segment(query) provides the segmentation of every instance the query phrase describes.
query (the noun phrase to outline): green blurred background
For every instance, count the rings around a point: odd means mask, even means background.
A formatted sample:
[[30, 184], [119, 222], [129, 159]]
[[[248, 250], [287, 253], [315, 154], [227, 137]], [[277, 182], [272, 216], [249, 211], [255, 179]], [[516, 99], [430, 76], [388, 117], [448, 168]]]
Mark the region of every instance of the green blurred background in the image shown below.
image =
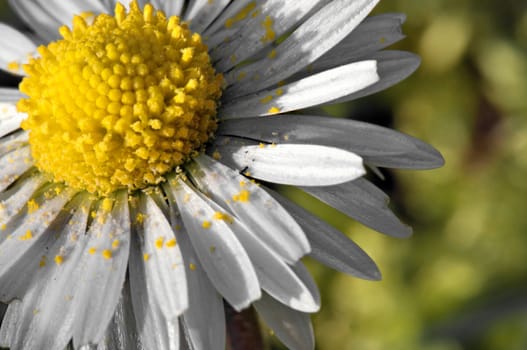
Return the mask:
[[[384, 171], [387, 180], [376, 183], [392, 197], [391, 206], [403, 221], [414, 227], [414, 236], [407, 240], [399, 240], [379, 234], [354, 222], [332, 209], [296, 192], [289, 191], [289, 195], [302, 201], [304, 205], [350, 236], [368, 252], [380, 266], [384, 277], [382, 282], [368, 282], [338, 273], [311, 261], [306, 261], [321, 289], [323, 305], [321, 311], [313, 317], [318, 350], [505, 350], [527, 349], [527, 2], [522, 0], [385, 0], [375, 9], [375, 13], [404, 12], [409, 17], [403, 28], [408, 38], [393, 47], [418, 53], [423, 59], [420, 69], [404, 82], [384, 92], [349, 104], [326, 107], [321, 113], [364, 120], [391, 127], [425, 140], [441, 151], [447, 161], [444, 168], [431, 171]], [[6, 0], [0, 0], [0, 20], [9, 20], [10, 15], [5, 12]]]

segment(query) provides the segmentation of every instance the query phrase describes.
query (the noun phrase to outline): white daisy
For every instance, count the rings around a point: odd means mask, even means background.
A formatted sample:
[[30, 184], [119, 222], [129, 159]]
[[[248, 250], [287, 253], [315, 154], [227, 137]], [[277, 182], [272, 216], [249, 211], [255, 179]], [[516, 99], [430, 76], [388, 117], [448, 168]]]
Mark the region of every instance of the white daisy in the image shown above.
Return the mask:
[[438, 152], [423, 142], [388, 129], [356, 121], [286, 113], [331, 102], [348, 101], [384, 89], [411, 74], [420, 61], [413, 53], [380, 50], [401, 38], [402, 14], [386, 14], [365, 19], [378, 0], [251, 1], [247, 0], [152, 0], [152, 5], [135, 0], [124, 5], [114, 0], [11, 0], [11, 6], [34, 32], [26, 34], [0, 23], [0, 67], [24, 77], [19, 89], [0, 89], [0, 301], [10, 302], [0, 330], [0, 345], [16, 349], [63, 349], [71, 340], [74, 348], [96, 343], [100, 349], [178, 349], [223, 349], [225, 342], [224, 300], [237, 311], [252, 305], [288, 348], [307, 349], [315, 347], [309, 316], [320, 308], [317, 288], [299, 259], [308, 254], [332, 268], [366, 279], [380, 279], [380, 273], [372, 260], [342, 233], [255, 181], [299, 186], [308, 193], [374, 229], [401, 238], [412, 233], [387, 207], [388, 197], [366, 179], [364, 166], [420, 169], [438, 167], [444, 162]]

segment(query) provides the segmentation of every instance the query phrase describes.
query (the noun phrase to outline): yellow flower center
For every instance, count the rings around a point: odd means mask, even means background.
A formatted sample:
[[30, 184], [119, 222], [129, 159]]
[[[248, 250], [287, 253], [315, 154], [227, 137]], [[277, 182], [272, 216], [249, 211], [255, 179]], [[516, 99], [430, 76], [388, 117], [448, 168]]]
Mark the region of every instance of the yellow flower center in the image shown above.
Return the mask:
[[81, 16], [74, 17], [72, 30], [65, 26], [60, 28], [61, 40], [39, 47], [40, 58], [31, 59], [24, 69], [28, 75], [20, 85], [20, 90], [30, 97], [17, 103], [19, 110], [27, 113], [28, 117], [22, 124], [22, 128], [29, 131], [29, 140], [35, 164], [41, 171], [51, 174], [55, 181], [63, 181], [72, 187], [103, 195], [121, 188], [139, 189], [162, 182], [165, 175], [198, 153], [216, 129], [216, 107], [221, 94], [222, 76], [215, 73], [205, 46], [199, 34], [190, 32], [186, 23], [180, 23], [179, 17], [166, 18], [164, 14], [147, 4], [142, 11], [134, 0], [128, 13], [120, 3], [116, 5], [114, 17], [104, 14], [95, 17], [91, 25]]

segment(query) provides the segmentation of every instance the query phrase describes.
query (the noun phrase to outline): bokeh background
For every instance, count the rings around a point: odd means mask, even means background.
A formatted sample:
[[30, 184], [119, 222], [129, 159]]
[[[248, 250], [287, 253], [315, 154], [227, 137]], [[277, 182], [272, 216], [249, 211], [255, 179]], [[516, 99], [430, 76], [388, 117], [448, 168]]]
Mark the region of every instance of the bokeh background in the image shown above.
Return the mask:
[[[444, 168], [431, 171], [383, 171], [386, 179], [375, 183], [392, 196], [391, 208], [414, 229], [414, 236], [407, 240], [399, 240], [374, 232], [315, 200], [290, 189], [285, 192], [352, 238], [374, 258], [383, 272], [383, 282], [363, 281], [331, 270], [311, 261], [306, 261], [321, 288], [323, 307], [313, 318], [318, 350], [514, 350], [527, 349], [527, 2], [522, 0], [385, 0], [375, 9], [375, 13], [404, 12], [409, 16], [403, 28], [408, 37], [393, 47], [418, 53], [423, 59], [420, 69], [406, 81], [384, 92], [348, 104], [331, 106], [316, 112], [344, 118], [354, 118], [392, 127], [425, 140], [441, 151], [447, 161]], [[0, 0], [0, 21], [12, 21], [5, 0]], [[1, 85], [17, 83], [5, 75], [1, 75]], [[280, 349], [279, 343], [271, 339], [272, 348]]]

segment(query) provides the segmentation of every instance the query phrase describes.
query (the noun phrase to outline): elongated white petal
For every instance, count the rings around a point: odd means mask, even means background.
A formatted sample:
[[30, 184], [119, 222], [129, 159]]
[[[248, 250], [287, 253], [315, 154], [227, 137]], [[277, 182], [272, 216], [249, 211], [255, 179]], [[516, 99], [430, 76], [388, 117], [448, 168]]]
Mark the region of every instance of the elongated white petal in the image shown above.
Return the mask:
[[314, 336], [309, 314], [303, 313], [289, 308], [275, 300], [267, 294], [263, 294], [261, 299], [255, 302], [254, 305], [259, 314], [264, 321], [274, 332], [279, 339], [286, 345], [288, 349], [295, 350], [305, 350], [314, 349]]
[[355, 181], [348, 183], [335, 186], [325, 187], [305, 187], [303, 190], [329, 205], [364, 224], [382, 233], [401, 238], [406, 238], [411, 235], [412, 229], [408, 226], [400, 222], [399, 220], [388, 207], [388, 197], [375, 186], [366, 180], [358, 179], [363, 181]]
[[340, 42], [360, 23], [376, 4], [379, 0], [358, 0], [350, 2], [349, 0], [336, 0], [330, 2], [307, 20], [276, 48], [276, 59], [270, 61], [266, 59], [248, 66], [238, 68], [235, 72], [235, 76], [244, 71], [247, 78], [234, 84], [228, 93], [232, 96], [242, 96], [268, 87], [286, 79], [307, 66]]
[[235, 309], [240, 310], [246, 307], [252, 302], [260, 297], [260, 289], [256, 274], [247, 254], [225, 221], [214, 221], [215, 211], [188, 185], [180, 179], [172, 180], [169, 188], [176, 200], [193, 246], [210, 279], [216, 288]]
[[[14, 231], [9, 228], [9, 236], [0, 245], [0, 300], [7, 301], [17, 297], [21, 297], [32, 281], [33, 277], [37, 272], [38, 263], [49, 239], [54, 230], [53, 224], [57, 216], [72, 196], [72, 191], [63, 191], [62, 193], [50, 198], [45, 198], [51, 195], [51, 191], [32, 199], [31, 205], [27, 205], [24, 212], [19, 217], [19, 223]], [[22, 274], [25, 278], [19, 278]]]
[[185, 20], [190, 21], [190, 28], [194, 31], [200, 33], [211, 24], [214, 20], [221, 12], [230, 2], [230, 0], [217, 0], [213, 1], [205, 0], [196, 0], [189, 3], [188, 7], [185, 14]]
[[349, 64], [331, 69], [285, 85], [279, 88], [265, 90], [252, 95], [242, 97], [231, 101], [232, 95], [227, 91], [224, 98], [228, 101], [219, 111], [219, 117], [223, 120], [235, 118], [240, 118], [270, 115], [315, 106], [335, 100], [361, 90], [373, 84], [379, 80], [376, 63], [373, 59]]
[[366, 88], [335, 100], [331, 103], [337, 103], [349, 101], [373, 94], [374, 93], [384, 90], [403, 80], [413, 73], [419, 66], [421, 61], [420, 57], [410, 52], [386, 50], [375, 53], [367, 58], [377, 60], [377, 72], [380, 78], [376, 83], [371, 85]]
[[25, 146], [14, 150], [0, 157], [0, 192], [3, 191], [17, 179], [33, 165], [30, 151], [29, 146]]
[[[117, 197], [111, 212], [103, 205], [99, 208], [90, 228], [86, 235], [88, 239], [87, 244], [90, 248], [83, 252], [80, 263], [83, 267], [83, 278], [80, 282], [78, 300], [82, 304], [78, 313], [78, 319], [74, 322], [73, 341], [76, 346], [92, 343], [97, 343], [101, 340], [113, 314], [120, 297], [128, 261], [130, 238], [130, 217], [126, 192], [120, 192]], [[95, 253], [91, 248], [95, 248]]]
[[[28, 55], [36, 51], [36, 46], [32, 41], [19, 31], [4, 24], [0, 23], [0, 69], [2, 69], [18, 75], [23, 75], [22, 64], [27, 63]], [[13, 62], [14, 66], [10, 67]]]
[[14, 341], [18, 327], [20, 316], [21, 303], [18, 299], [10, 303], [2, 320], [0, 331], [0, 346], [8, 348], [11, 347]]
[[212, 52], [213, 58], [220, 60], [216, 64], [217, 69], [221, 71], [225, 71], [248, 58], [263, 48], [270, 45], [277, 39], [293, 28], [302, 18], [320, 3], [320, 0], [306, 0], [299, 2], [295, 1], [285, 2], [281, 0], [266, 0], [255, 6], [250, 15], [237, 32], [231, 35], [229, 40]]
[[312, 248], [311, 256], [320, 262], [334, 269], [360, 278], [372, 280], [378, 280], [382, 277], [378, 268], [373, 260], [356, 244], [346, 236], [325, 222], [275, 192], [269, 191], [295, 218], [303, 228], [310, 241]]
[[[24, 131], [20, 130], [14, 132], [9, 135], [0, 138], [0, 157], [12, 151], [23, 147], [28, 144], [28, 133]], [[1, 170], [0, 173], [1, 175]]]
[[125, 282], [121, 298], [117, 306], [111, 322], [102, 341], [97, 345], [97, 350], [144, 350], [143, 346], [140, 341], [137, 331], [135, 321], [130, 292], [130, 287], [128, 281]]
[[[17, 110], [15, 105], [11, 103], [6, 103], [0, 102], [0, 137], [12, 132], [19, 128], [21, 122], [28, 116], [24, 113], [19, 113]], [[9, 96], [6, 96], [6, 100], [11, 95], [11, 91], [6, 89], [5, 93], [9, 95]], [[15, 94], [13, 94], [13, 98], [16, 98]]]
[[301, 279], [282, 261], [280, 257], [269, 248], [259, 239], [258, 235], [251, 232], [248, 228], [238, 221], [236, 217], [229, 217], [218, 204], [204, 198], [215, 212], [219, 214], [215, 220], [226, 220], [230, 227], [249, 255], [257, 274], [261, 287], [272, 296], [283, 303], [297, 310], [307, 312], [316, 312], [319, 308], [318, 291], [313, 294], [313, 289], [307, 287]]
[[18, 228], [19, 224], [23, 222], [24, 218], [22, 211], [26, 204], [36, 191], [42, 186], [45, 181], [42, 175], [37, 175], [35, 176], [29, 176], [22, 180], [20, 180], [6, 191], [1, 193], [0, 194], [0, 225], [3, 229], [0, 233], [0, 243], [7, 238], [9, 234]]
[[309, 244], [302, 230], [286, 210], [261, 188], [249, 181], [237, 172], [206, 156], [201, 156], [195, 159], [200, 169], [191, 168], [192, 175], [195, 179], [216, 203], [220, 203], [225, 206], [240, 219], [249, 230], [253, 232], [268, 246], [276, 253], [289, 263], [293, 263], [310, 251]]
[[253, 146], [241, 146], [230, 150], [230, 156], [237, 169], [243, 170], [252, 177], [270, 182], [284, 184], [302, 186], [327, 186], [347, 182], [357, 178], [365, 174], [361, 158], [353, 153], [336, 148], [324, 146], [292, 144], [281, 144], [283, 145]]
[[395, 14], [383, 14], [367, 18], [341, 42], [310, 65], [308, 70], [305, 70], [305, 74], [310, 74], [331, 68], [366, 57], [406, 37], [402, 33], [401, 26], [405, 19], [403, 14], [393, 13]]
[[139, 203], [134, 213], [136, 231], [133, 233], [136, 237], [133, 252], [134, 263], [144, 270], [145, 282], [152, 298], [149, 302], [157, 305], [164, 317], [169, 321], [173, 321], [188, 307], [188, 297], [184, 265], [181, 253], [170, 224], [161, 210], [149, 196], [141, 195], [139, 199]]
[[170, 220], [184, 258], [189, 294], [189, 307], [180, 319], [185, 337], [190, 344], [190, 349], [200, 349], [223, 350], [225, 342], [225, 320], [223, 303], [222, 299], [209, 279], [204, 269], [195, 253], [186, 230], [179, 214], [175, 201], [170, 192], [167, 192], [171, 202], [170, 213]]
[[317, 144], [345, 149], [358, 154], [370, 165], [400, 168], [425, 169], [438, 167], [443, 165], [444, 161], [440, 153], [431, 146], [413, 137], [390, 129], [367, 123], [347, 119], [299, 115], [279, 115], [274, 117], [228, 120], [223, 122], [217, 132], [218, 135], [236, 136], [271, 143]]
[[131, 252], [129, 265], [130, 277], [131, 298], [139, 337], [146, 349], [161, 349], [176, 350], [179, 343], [179, 328], [177, 319], [169, 321], [163, 316], [163, 312], [160, 306], [154, 302], [153, 292], [147, 285], [145, 271], [141, 262], [144, 258], [140, 253], [139, 247], [133, 243], [131, 248]]
[[[5, 104], [9, 103], [14, 104], [15, 103], [20, 99], [24, 97], [24, 96], [18, 89], [8, 88], [0, 88], [0, 115], [3, 116], [5, 115], [6, 108], [5, 110], [6, 105]], [[17, 110], [13, 104], [11, 108], [14, 108], [15, 112]], [[0, 116], [0, 120], [4, 119]]]
[[182, 0], [173, 0], [169, 1], [163, 0], [158, 0], [156, 1], [160, 2], [161, 7], [165, 13], [169, 16], [181, 16], [183, 7], [186, 1]]
[[[49, 248], [27, 260], [33, 260], [32, 268], [39, 271], [34, 276], [34, 282], [28, 292], [24, 294], [20, 322], [16, 335], [12, 340], [12, 348], [43, 348], [53, 350], [62, 350], [71, 339], [74, 321], [80, 305], [76, 301], [75, 296], [78, 291], [78, 283], [83, 276], [77, 272], [80, 268], [78, 263], [84, 249], [86, 240], [85, 231], [88, 219], [90, 202], [81, 196], [68, 204], [68, 208], [60, 213], [54, 224], [56, 230], [47, 235]], [[84, 200], [80, 205], [78, 200]], [[48, 327], [53, 323], [53, 328]]]

